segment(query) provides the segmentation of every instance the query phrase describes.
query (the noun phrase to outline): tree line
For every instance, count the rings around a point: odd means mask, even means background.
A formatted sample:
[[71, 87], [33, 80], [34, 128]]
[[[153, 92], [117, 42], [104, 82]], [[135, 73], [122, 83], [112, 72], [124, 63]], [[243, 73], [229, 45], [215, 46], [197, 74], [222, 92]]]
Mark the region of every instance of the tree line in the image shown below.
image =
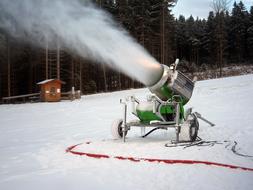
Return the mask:
[[219, 76], [222, 76], [221, 68], [225, 65], [234, 63], [238, 64], [245, 63], [252, 63], [253, 55], [253, 5], [248, 12], [244, 5], [241, 1], [238, 3], [234, 3], [231, 12], [219, 8], [209, 12], [209, 15], [207, 19], [195, 19], [191, 16], [187, 19], [183, 16], [179, 16], [179, 18], [175, 20], [175, 35], [176, 53], [177, 57], [184, 59], [191, 64], [193, 70], [196, 65], [198, 68], [207, 66], [211, 67], [220, 68]]
[[[176, 19], [171, 11], [176, 2], [176, 0], [93, 0], [99, 8], [103, 9], [109, 12], [119, 24], [119, 27], [123, 27], [162, 64], [169, 65], [177, 58], [181, 59], [180, 69], [184, 72], [194, 72], [202, 69], [215, 68], [220, 68], [219, 76], [222, 76], [222, 67], [233, 63], [241, 64], [244, 63], [252, 63], [253, 57], [253, 5], [248, 11], [242, 2], [234, 3], [231, 13], [225, 9], [215, 9], [210, 12], [207, 19], [193, 18], [191, 15], [188, 19], [181, 15]], [[38, 92], [37, 82], [50, 78], [59, 78], [67, 83], [63, 87], [63, 91], [69, 91], [73, 85], [84, 94], [120, 90], [139, 87], [143, 86], [139, 82], [132, 79], [117, 71], [110, 69], [103, 63], [98, 64], [87, 59], [82, 58], [72, 54], [62, 47], [55, 46], [55, 48], [50, 49], [46, 46], [42, 48], [35, 47], [30, 44], [21, 42], [10, 36], [0, 28], [0, 97], [10, 96]]]

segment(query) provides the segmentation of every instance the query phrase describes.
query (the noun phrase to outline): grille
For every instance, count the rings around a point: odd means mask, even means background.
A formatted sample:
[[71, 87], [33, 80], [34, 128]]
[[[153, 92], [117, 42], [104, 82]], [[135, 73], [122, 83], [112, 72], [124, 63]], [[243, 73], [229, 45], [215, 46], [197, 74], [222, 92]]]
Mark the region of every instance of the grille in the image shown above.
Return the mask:
[[194, 83], [187, 77], [182, 73], [178, 71], [178, 74], [176, 80], [175, 79], [173, 86], [172, 85], [173, 92], [174, 90], [176, 94], [181, 95], [188, 100], [190, 99], [194, 88]]

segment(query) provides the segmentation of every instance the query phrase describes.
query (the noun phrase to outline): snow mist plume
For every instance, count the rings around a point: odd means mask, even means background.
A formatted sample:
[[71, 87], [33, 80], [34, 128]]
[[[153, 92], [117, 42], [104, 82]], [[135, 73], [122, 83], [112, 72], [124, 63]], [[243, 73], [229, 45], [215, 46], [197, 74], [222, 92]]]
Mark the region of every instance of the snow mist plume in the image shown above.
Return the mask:
[[0, 0], [0, 27], [13, 36], [20, 39], [32, 42], [32, 43], [41, 47], [45, 47], [47, 43], [51, 44], [55, 43], [56, 39], [63, 45], [73, 52], [85, 58], [108, 64], [110, 66], [121, 71], [148, 86], [152, 85], [158, 81], [162, 74], [162, 67], [153, 57], [148, 54], [146, 50], [131, 38], [125, 30], [119, 28], [113, 20], [108, 14], [89, 2], [85, 1], [81, 3], [80, 0], [24, 0], [20, 1], [8, 0]]

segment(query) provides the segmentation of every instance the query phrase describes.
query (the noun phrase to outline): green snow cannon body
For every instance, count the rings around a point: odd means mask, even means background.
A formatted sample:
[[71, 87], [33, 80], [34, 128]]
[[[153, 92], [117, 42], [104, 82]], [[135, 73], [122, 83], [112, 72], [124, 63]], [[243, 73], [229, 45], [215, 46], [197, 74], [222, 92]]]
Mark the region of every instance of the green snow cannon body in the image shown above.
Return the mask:
[[[164, 65], [163, 66], [163, 75], [159, 82], [149, 88], [151, 92], [155, 94], [161, 101], [171, 102], [175, 101], [179, 102], [180, 112], [180, 119], [184, 118], [184, 110], [183, 106], [190, 100], [194, 87], [194, 82], [193, 82], [183, 74], [180, 72], [175, 70], [177, 63], [170, 68]], [[172, 120], [176, 113], [175, 107], [169, 104], [164, 104], [157, 106], [152, 102], [152, 98], [149, 98], [148, 101], [139, 103], [136, 108], [137, 115], [141, 122], [148, 123], [155, 120], [160, 120], [161, 122], [163, 117], [165, 121]]]
[[[194, 87], [194, 82], [187, 77], [182, 73], [176, 70], [179, 60], [177, 59], [170, 67], [162, 65], [154, 70], [154, 78], [150, 77], [149, 84], [147, 85], [152, 94], [148, 97], [146, 101], [140, 101], [133, 96], [127, 97], [125, 103], [122, 99], [121, 102], [124, 106], [124, 112], [123, 119], [118, 119], [113, 122], [111, 129], [112, 135], [115, 139], [122, 138], [125, 140], [127, 133], [132, 127], [141, 127], [142, 137], [145, 137], [157, 129], [162, 129], [175, 128], [176, 136], [175, 142], [191, 142], [196, 140], [199, 127], [198, 118], [199, 118], [213, 126], [214, 124], [205, 119], [197, 112], [192, 113], [192, 107], [184, 111], [184, 106], [190, 99], [192, 95]], [[128, 102], [131, 102], [132, 113], [139, 119], [127, 122], [127, 112]], [[146, 127], [155, 127], [151, 131], [143, 135]], [[156, 73], [161, 73], [160, 79], [156, 78], [160, 76]]]

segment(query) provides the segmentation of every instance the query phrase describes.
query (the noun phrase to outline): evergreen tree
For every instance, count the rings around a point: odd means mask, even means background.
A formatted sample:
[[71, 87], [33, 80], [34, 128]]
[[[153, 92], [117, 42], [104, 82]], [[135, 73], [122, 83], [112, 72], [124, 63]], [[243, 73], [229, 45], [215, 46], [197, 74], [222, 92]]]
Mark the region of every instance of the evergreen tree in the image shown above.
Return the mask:
[[184, 16], [182, 15], [181, 14], [177, 20], [176, 18], [175, 25], [175, 39], [177, 55], [177, 58], [181, 59], [185, 59], [185, 54], [187, 47], [187, 37], [186, 30], [187, 32], [186, 25], [186, 21]]
[[236, 2], [235, 2], [233, 6], [231, 20], [230, 26], [231, 26], [229, 34], [230, 38], [229, 40], [230, 42], [230, 54], [233, 59], [240, 62], [243, 61], [244, 58], [246, 58], [247, 50], [247, 45], [246, 47], [247, 41], [247, 31], [248, 15], [247, 11], [243, 3], [240, 1], [238, 5]]

